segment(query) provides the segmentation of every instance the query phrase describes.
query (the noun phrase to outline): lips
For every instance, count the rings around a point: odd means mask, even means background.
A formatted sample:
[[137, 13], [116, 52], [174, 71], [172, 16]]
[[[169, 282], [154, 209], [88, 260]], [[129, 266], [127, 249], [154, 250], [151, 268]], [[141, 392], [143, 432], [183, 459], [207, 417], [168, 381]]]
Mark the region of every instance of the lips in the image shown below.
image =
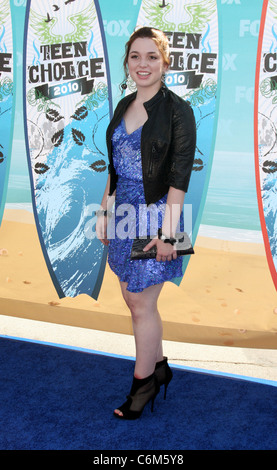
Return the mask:
[[137, 71], [137, 75], [142, 78], [148, 78], [146, 77], [150, 76], [150, 72], [145, 72], [139, 71], [138, 73]]
[[277, 163], [273, 161], [266, 160], [263, 164], [263, 168], [262, 168], [264, 172], [269, 173], [273, 173], [277, 172]]
[[98, 172], [102, 172], [106, 170], [107, 166], [106, 167], [106, 162], [103, 160], [98, 160], [89, 166], [95, 171]]
[[204, 164], [202, 159], [201, 158], [197, 158], [195, 159], [194, 160], [193, 167], [193, 171], [200, 171], [204, 168]]

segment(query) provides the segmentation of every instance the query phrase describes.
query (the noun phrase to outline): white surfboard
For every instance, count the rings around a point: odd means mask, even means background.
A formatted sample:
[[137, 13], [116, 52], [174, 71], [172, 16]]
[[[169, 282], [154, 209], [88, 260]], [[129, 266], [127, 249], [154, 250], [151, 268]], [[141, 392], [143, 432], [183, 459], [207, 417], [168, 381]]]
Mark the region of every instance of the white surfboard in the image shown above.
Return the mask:
[[60, 297], [67, 296], [73, 297], [85, 293], [97, 298], [102, 281], [106, 259], [106, 252], [95, 234], [95, 218], [92, 213], [100, 204], [107, 177], [107, 162], [105, 132], [111, 116], [109, 71], [103, 27], [98, 1], [86, 0], [49, 1], [29, 0], [26, 8], [24, 81], [26, 98], [24, 114], [28, 157], [34, 210], [39, 237], [46, 262], [55, 287]]
[[0, 3], [0, 225], [2, 220], [6, 199], [10, 164], [12, 139], [13, 133], [14, 94], [13, 65], [13, 39], [11, 13], [9, 0], [2, 0]]
[[[164, 31], [168, 37], [171, 55], [171, 66], [166, 75], [165, 83], [169, 88], [184, 99], [190, 102], [195, 116], [197, 127], [197, 145], [192, 175], [188, 192], [186, 196], [184, 209], [186, 216], [191, 215], [191, 222], [185, 227], [194, 243], [199, 229], [208, 187], [213, 157], [218, 115], [218, 102], [217, 98], [219, 94], [218, 71], [218, 53], [219, 49], [217, 0], [142, 0], [137, 21], [137, 26], [150, 26]], [[185, 257], [183, 263], [183, 274], [184, 274], [190, 257]], [[134, 92], [134, 84], [127, 81], [129, 88], [126, 93]], [[181, 279], [177, 279], [175, 283], [180, 284]]]
[[277, 0], [266, 0], [263, 5], [257, 59], [255, 94], [255, 155], [256, 183], [257, 195], [261, 225], [268, 264], [275, 287], [277, 290]]

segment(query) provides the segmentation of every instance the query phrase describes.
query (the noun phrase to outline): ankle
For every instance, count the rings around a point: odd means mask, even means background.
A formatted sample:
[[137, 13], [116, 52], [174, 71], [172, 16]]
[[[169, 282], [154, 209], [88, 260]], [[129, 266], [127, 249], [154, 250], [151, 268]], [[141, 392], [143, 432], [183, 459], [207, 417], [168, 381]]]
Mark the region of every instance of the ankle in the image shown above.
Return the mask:
[[156, 362], [155, 368], [157, 369], [158, 368], [161, 366], [165, 365], [167, 362], [168, 358], [164, 356], [163, 359], [160, 360]]
[[134, 375], [132, 385], [130, 394], [133, 395], [136, 393], [139, 388], [151, 381], [154, 375], [154, 373], [153, 373], [148, 376], [143, 378], [138, 377], [136, 374]]

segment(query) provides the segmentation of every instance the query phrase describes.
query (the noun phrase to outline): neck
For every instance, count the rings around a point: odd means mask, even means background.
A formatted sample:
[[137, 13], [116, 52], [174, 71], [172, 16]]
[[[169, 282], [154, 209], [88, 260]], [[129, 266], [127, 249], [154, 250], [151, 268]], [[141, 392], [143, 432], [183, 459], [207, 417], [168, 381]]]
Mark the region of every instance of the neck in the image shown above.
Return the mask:
[[137, 93], [136, 100], [139, 102], [143, 103], [148, 101], [155, 96], [160, 89], [162, 84], [160, 82], [159, 86], [149, 88], [145, 87], [146, 88], [141, 87], [137, 88]]

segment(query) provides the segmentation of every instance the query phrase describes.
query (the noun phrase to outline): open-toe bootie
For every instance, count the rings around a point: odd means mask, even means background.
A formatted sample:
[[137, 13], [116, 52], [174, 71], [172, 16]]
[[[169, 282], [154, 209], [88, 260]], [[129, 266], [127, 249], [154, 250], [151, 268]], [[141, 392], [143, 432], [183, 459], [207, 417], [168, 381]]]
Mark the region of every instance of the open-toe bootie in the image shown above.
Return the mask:
[[122, 415], [119, 414], [114, 411], [114, 415], [119, 418], [131, 420], [139, 418], [146, 404], [151, 401], [151, 411], [153, 412], [154, 405], [154, 401], [156, 397], [159, 392], [160, 387], [157, 379], [155, 373], [143, 379], [138, 379], [134, 376], [130, 394], [127, 397], [127, 401], [121, 406], [117, 410], [121, 411]]
[[168, 360], [166, 356], [162, 361], [156, 363], [155, 372], [156, 377], [160, 386], [164, 385], [164, 399], [166, 399], [167, 388], [173, 376], [173, 375], [172, 371], [168, 364]]

